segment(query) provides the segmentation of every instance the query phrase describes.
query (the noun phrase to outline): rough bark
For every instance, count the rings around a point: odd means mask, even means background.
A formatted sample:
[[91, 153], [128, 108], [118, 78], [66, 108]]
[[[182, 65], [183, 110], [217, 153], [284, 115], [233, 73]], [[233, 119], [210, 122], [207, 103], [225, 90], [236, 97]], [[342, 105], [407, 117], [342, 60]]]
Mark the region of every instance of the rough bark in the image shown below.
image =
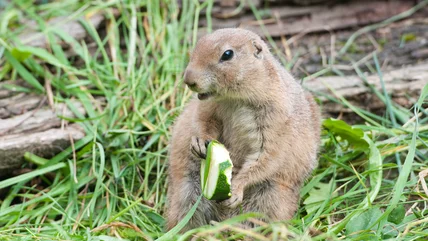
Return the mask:
[[[13, 134], [33, 132], [43, 131], [48, 129], [57, 127], [61, 125], [62, 121], [58, 116], [61, 116], [69, 118], [73, 118], [74, 116], [72, 112], [67, 108], [65, 104], [61, 103], [55, 106], [55, 110], [52, 110], [45, 107], [41, 109], [36, 109], [33, 111], [26, 112], [22, 114], [14, 116], [8, 119], [0, 120], [0, 136]], [[74, 104], [81, 114], [85, 112], [83, 107], [80, 103], [76, 102]], [[40, 98], [36, 100], [39, 104]]]
[[[385, 108], [385, 104], [373, 93], [369, 86], [372, 86], [376, 89], [382, 91], [381, 81], [378, 75], [371, 75], [367, 77], [368, 86], [362, 79], [357, 76], [348, 76], [342, 77], [338, 76], [322, 77], [306, 81], [302, 84], [311, 91], [334, 96], [342, 96], [346, 99], [353, 105], [367, 110], [374, 111]], [[385, 87], [393, 102], [405, 107], [411, 107], [417, 100], [423, 87], [428, 83], [428, 63], [405, 67], [399, 69], [383, 72], [383, 78]], [[323, 103], [323, 112], [331, 114], [346, 112], [353, 112], [342, 105], [329, 100], [321, 95], [320, 99]], [[334, 94], [330, 89], [334, 90]]]
[[[55, 28], [56, 27], [62, 31], [68, 34], [77, 41], [79, 41], [87, 36], [87, 32], [85, 28], [80, 24], [78, 20], [70, 21], [69, 22], [68, 17], [57, 17], [48, 21], [46, 24]], [[30, 46], [44, 48], [48, 48], [49, 42], [45, 34], [38, 32], [37, 25], [36, 21], [32, 21], [25, 23], [28, 26], [33, 28], [33, 30], [22, 34], [18, 37], [19, 41], [26, 46]], [[96, 28], [98, 28], [105, 18], [101, 13], [97, 13], [84, 20], [86, 20]], [[60, 41], [61, 45], [65, 45], [65, 42]]]
[[[7, 170], [20, 167], [24, 161], [24, 153], [29, 152], [47, 158], [51, 157], [58, 153], [69, 146], [71, 140], [76, 141], [84, 137], [85, 133], [79, 126], [75, 125], [63, 128], [62, 127], [67, 126], [67, 121], [59, 117], [76, 118], [70, 109], [63, 103], [56, 103], [52, 109], [48, 104], [45, 97], [33, 94], [16, 92], [15, 90], [4, 87], [11, 84], [18, 85], [26, 85], [20, 81], [5, 81], [0, 84], [0, 176], [3, 176]], [[74, 100], [72, 103], [79, 113], [84, 115], [85, 111], [81, 103]]]
[[73, 125], [62, 129], [61, 128], [55, 129], [50, 129], [45, 131], [32, 133], [23, 133], [4, 136], [0, 136], [0, 176], [4, 175], [6, 170], [19, 167], [24, 161], [24, 155], [26, 151], [44, 157], [49, 158], [60, 152], [69, 146], [70, 146], [70, 140], [76, 141], [84, 137], [85, 135], [84, 131], [77, 125]]
[[[345, 4], [341, 4], [337, 1], [327, 1], [335, 4], [323, 4], [307, 6], [294, 6], [286, 5], [290, 1], [277, 1], [278, 6], [273, 6], [266, 10], [263, 17], [263, 22], [270, 35], [274, 37], [303, 33], [322, 32], [342, 29], [369, 24], [381, 21], [409, 9], [414, 6], [414, 1], [390, 1], [376, 0], [372, 1], [364, 0], [364, 4], [362, 1], [352, 1]], [[232, 14], [228, 14], [232, 10], [221, 5], [213, 9], [213, 16], [212, 23], [213, 29], [232, 27], [241, 27], [252, 30], [262, 35], [265, 35], [256, 20], [250, 11]], [[207, 26], [206, 19], [201, 19], [200, 26]], [[303, 5], [308, 5], [309, 1], [302, 1]], [[202, 28], [200, 35], [205, 33]]]
[[[14, 90], [14, 86], [24, 86], [28, 87], [24, 81], [2, 81], [0, 84], [0, 176], [3, 176], [8, 169], [20, 167], [24, 161], [24, 153], [29, 152], [43, 157], [48, 158], [58, 153], [69, 146], [71, 140], [76, 141], [84, 137], [85, 132], [76, 125], [63, 128], [68, 125], [60, 116], [71, 118], [75, 117], [71, 111], [63, 103], [57, 104], [52, 108], [48, 106], [45, 97], [32, 94], [24, 93]], [[88, 34], [86, 30], [78, 19], [70, 20], [69, 17], [56, 17], [47, 22], [51, 29], [57, 28], [66, 33], [72, 38], [77, 41], [83, 40]], [[46, 34], [39, 31], [37, 22], [31, 21], [23, 23], [29, 27], [29, 30], [17, 37], [16, 42], [28, 46], [43, 48], [49, 48], [49, 41]], [[103, 13], [99, 12], [84, 19], [97, 30], [105, 20]], [[70, 44], [53, 34], [53, 39], [61, 45], [65, 47]], [[73, 102], [79, 113], [85, 115], [85, 110], [81, 104], [77, 102]], [[113, 15], [118, 16], [120, 11], [114, 11]]]

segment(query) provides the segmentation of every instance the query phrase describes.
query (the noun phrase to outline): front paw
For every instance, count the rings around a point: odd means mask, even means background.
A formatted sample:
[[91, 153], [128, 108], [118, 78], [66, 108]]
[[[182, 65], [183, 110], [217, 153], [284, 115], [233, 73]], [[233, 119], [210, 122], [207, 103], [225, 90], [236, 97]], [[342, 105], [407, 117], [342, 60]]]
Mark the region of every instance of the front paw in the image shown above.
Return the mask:
[[193, 155], [198, 158], [202, 159], [206, 159], [207, 149], [208, 145], [210, 141], [208, 140], [204, 140], [200, 138], [193, 136], [191, 139], [191, 146], [190, 148]]
[[221, 205], [228, 208], [233, 209], [239, 206], [243, 201], [243, 189], [233, 189], [232, 187], [232, 196], [228, 199], [224, 201], [220, 202]]

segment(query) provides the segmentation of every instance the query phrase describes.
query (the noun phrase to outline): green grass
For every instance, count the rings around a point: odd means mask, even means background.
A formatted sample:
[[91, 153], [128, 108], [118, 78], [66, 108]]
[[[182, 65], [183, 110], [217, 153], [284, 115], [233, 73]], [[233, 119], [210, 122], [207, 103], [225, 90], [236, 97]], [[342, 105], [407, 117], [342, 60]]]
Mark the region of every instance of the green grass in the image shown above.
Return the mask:
[[[0, 188], [7, 188], [7, 194], [0, 202], [0, 240], [151, 240], [159, 238], [163, 240], [190, 240], [193, 234], [208, 240], [232, 240], [244, 237], [252, 237], [257, 240], [323, 240], [327, 239], [366, 240], [394, 239], [403, 240], [426, 240], [428, 236], [428, 222], [427, 197], [418, 181], [418, 173], [427, 168], [428, 128], [426, 114], [422, 108], [428, 89], [424, 88], [417, 105], [409, 111], [392, 102], [386, 91], [372, 90], [387, 106], [384, 116], [378, 116], [351, 105], [341, 96], [328, 96], [353, 110], [365, 122], [351, 127], [343, 121], [325, 120], [319, 166], [303, 188], [301, 206], [291, 222], [261, 223], [251, 230], [243, 230], [238, 223], [244, 220], [254, 221], [258, 214], [245, 214], [223, 222], [200, 228], [178, 235], [174, 232], [165, 235], [163, 214], [166, 190], [167, 151], [171, 125], [191, 94], [182, 84], [182, 74], [188, 60], [188, 52], [196, 42], [198, 12], [212, 9], [210, 1], [199, 5], [196, 1], [184, 1], [181, 10], [175, 1], [165, 1], [159, 6], [156, 1], [60, 1], [36, 6], [31, 1], [15, 0], [0, 14], [0, 80], [24, 79], [31, 88], [22, 90], [46, 95], [45, 79], [49, 79], [53, 90], [53, 98], [56, 103], [65, 103], [76, 112], [77, 118], [72, 120], [84, 127], [87, 136], [70, 147], [49, 160], [39, 158], [29, 153], [25, 157], [37, 167], [33, 172], [0, 181]], [[27, 31], [28, 26], [19, 23], [24, 19], [32, 19], [50, 41], [47, 50], [18, 44], [16, 38], [19, 33]], [[87, 41], [77, 41], [57, 25], [48, 25], [45, 21], [56, 16], [66, 16], [67, 20], [78, 19], [89, 33]], [[108, 19], [100, 33], [84, 19], [94, 13], [103, 13]], [[335, 58], [339, 58], [360, 34], [400, 19], [396, 17], [356, 32]], [[86, 110], [87, 116], [80, 115], [73, 104], [73, 99], [81, 102]], [[58, 39], [73, 46], [73, 54], [54, 40]], [[309, 78], [334, 70], [333, 60], [330, 65]], [[32, 186], [28, 180], [40, 176], [44, 184]], [[382, 76], [377, 57], [373, 55], [376, 73]], [[355, 72], [364, 80], [366, 75], [355, 65]], [[252, 8], [256, 16], [260, 17], [256, 9]], [[45, 175], [52, 171], [57, 175]], [[115, 16], [116, 9], [121, 15]]]

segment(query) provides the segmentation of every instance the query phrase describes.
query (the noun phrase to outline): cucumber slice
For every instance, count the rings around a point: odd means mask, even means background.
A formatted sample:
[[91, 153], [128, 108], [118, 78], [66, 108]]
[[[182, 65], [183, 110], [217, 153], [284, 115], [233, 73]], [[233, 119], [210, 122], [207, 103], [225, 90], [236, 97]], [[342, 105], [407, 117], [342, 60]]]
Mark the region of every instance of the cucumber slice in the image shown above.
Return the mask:
[[207, 150], [207, 158], [201, 162], [201, 183], [203, 194], [207, 199], [212, 200], [223, 200], [228, 199], [231, 195], [231, 186], [232, 172], [233, 164], [230, 158], [229, 153], [226, 148], [222, 144], [214, 140], [209, 143]]

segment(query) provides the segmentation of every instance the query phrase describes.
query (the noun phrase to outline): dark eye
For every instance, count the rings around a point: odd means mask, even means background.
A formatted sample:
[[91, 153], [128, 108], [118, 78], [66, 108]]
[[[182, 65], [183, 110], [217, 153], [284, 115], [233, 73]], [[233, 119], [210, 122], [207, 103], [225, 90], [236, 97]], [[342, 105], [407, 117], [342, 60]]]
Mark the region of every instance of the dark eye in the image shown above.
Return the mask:
[[222, 55], [220, 59], [220, 62], [227, 61], [231, 59], [232, 59], [232, 58], [234, 54], [235, 53], [231, 50], [226, 50]]

